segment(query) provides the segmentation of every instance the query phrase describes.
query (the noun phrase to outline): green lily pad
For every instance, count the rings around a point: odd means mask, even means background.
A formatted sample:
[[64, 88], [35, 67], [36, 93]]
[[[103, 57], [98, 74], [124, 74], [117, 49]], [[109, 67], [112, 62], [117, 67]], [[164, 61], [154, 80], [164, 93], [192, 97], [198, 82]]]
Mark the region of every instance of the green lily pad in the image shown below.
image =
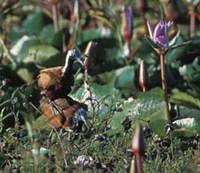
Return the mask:
[[[153, 131], [159, 135], [164, 137], [165, 131], [165, 127], [164, 127], [166, 123], [164, 112], [164, 107], [163, 102], [162, 91], [160, 88], [156, 88], [140, 95], [141, 96], [136, 99], [131, 101], [125, 101], [123, 107], [123, 111], [119, 112], [117, 112], [113, 115], [111, 123], [111, 127], [112, 129], [121, 130], [122, 128], [122, 124], [121, 124], [126, 116], [129, 115], [134, 119], [138, 118], [148, 123], [151, 128], [152, 126]], [[135, 125], [135, 121], [133, 119], [133, 126]]]
[[188, 137], [193, 136], [196, 134], [198, 134], [200, 131], [200, 118], [196, 118], [188, 117], [189, 118], [185, 118], [179, 119], [173, 122], [173, 124], [175, 124], [177, 126], [175, 130], [173, 131], [173, 135], [180, 136]]
[[78, 38], [77, 43], [78, 44], [82, 44], [80, 43], [86, 42], [92, 40], [98, 39], [104, 37], [111, 37], [111, 30], [108, 28], [99, 28], [97, 29], [88, 29], [81, 32]]
[[31, 46], [28, 50], [28, 55], [24, 58], [23, 62], [26, 63], [30, 63], [30, 62], [43, 66], [51, 67], [52, 66], [60, 65], [62, 61], [62, 57], [60, 57], [60, 52], [55, 48], [51, 46], [45, 45], [34, 45], [36, 46]]
[[25, 30], [27, 33], [31, 34], [35, 34], [39, 33], [42, 29], [45, 23], [44, 21], [46, 20], [45, 17], [46, 17], [44, 13], [42, 11], [38, 10], [36, 12], [31, 14], [23, 21], [22, 26]]
[[180, 74], [182, 75], [184, 79], [191, 81], [199, 81], [200, 79], [200, 71], [199, 58], [195, 58], [193, 62], [191, 63], [193, 64], [184, 65], [181, 67], [179, 69]]
[[18, 40], [20, 38], [24, 35], [28, 35], [29, 36], [40, 33], [44, 26], [51, 22], [51, 19], [40, 10], [36, 10], [35, 12], [28, 15], [22, 23], [21, 25], [16, 25], [14, 26], [9, 34], [9, 38], [14, 41]]
[[26, 56], [28, 54], [29, 48], [35, 45], [36, 45], [40, 44], [40, 40], [37, 37], [33, 36], [22, 36], [15, 44], [11, 50], [11, 52], [12, 54], [17, 56], [17, 61], [20, 62], [21, 62], [25, 55]]
[[32, 73], [26, 68], [20, 68], [17, 72], [17, 73], [22, 79], [28, 83], [31, 83], [33, 79], [34, 78]]
[[136, 91], [136, 87], [134, 83], [135, 77], [135, 73], [134, 66], [124, 66], [126, 67], [119, 68], [110, 72], [103, 73], [99, 75], [98, 76], [100, 80], [104, 83], [108, 83], [106, 84], [112, 83], [113, 87], [114, 87], [119, 90], [124, 94], [133, 93]]
[[127, 90], [131, 90], [135, 89], [134, 81], [135, 75], [134, 67], [132, 66], [128, 66], [121, 68], [115, 71], [116, 78], [115, 82], [115, 86], [116, 88], [121, 90], [123, 89]]
[[171, 102], [181, 105], [183, 105], [195, 108], [200, 109], [200, 100], [199, 98], [195, 98], [195, 97], [185, 92], [182, 92], [177, 89], [173, 89], [175, 90], [172, 90], [172, 93], [170, 97]]

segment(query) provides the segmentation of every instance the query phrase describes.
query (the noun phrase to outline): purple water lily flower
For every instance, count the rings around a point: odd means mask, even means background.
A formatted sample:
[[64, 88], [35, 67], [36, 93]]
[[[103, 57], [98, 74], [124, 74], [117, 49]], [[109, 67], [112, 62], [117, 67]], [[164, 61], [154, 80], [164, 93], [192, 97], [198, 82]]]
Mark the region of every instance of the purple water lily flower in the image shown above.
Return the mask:
[[147, 23], [150, 36], [150, 37], [153, 41], [155, 43], [161, 48], [168, 48], [169, 46], [169, 39], [168, 32], [170, 27], [172, 26], [173, 22], [170, 21], [168, 22], [161, 20], [160, 21], [156, 26], [156, 28], [155, 26], [153, 33], [150, 27], [149, 23]]

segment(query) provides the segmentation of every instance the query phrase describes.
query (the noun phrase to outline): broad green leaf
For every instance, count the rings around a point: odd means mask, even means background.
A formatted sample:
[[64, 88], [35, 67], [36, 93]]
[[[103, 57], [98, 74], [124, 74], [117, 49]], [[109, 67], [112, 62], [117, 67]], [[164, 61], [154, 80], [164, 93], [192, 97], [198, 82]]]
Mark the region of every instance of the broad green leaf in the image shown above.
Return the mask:
[[191, 63], [193, 64], [184, 65], [181, 67], [179, 67], [179, 71], [181, 75], [182, 75], [184, 79], [191, 81], [199, 81], [200, 79], [200, 71], [199, 58], [195, 58], [193, 62]]
[[21, 62], [24, 57], [24, 55], [25, 57], [27, 53], [28, 55], [29, 48], [35, 45], [36, 45], [40, 44], [40, 40], [36, 37], [34, 36], [28, 37], [30, 36], [23, 36], [18, 40], [17, 41], [13, 47], [12, 46], [11, 53], [16, 56], [17, 56], [17, 61], [20, 62]]
[[39, 35], [39, 36], [42, 41], [42, 42], [50, 44], [51, 43], [52, 43], [53, 38], [55, 34], [55, 32], [53, 26], [54, 25], [48, 25], [44, 27], [43, 27]]
[[125, 101], [123, 105], [123, 111], [119, 112], [117, 112], [113, 115], [111, 123], [111, 128], [114, 129], [118, 130], [122, 129], [122, 124], [121, 124], [127, 115], [131, 115], [133, 119], [133, 126], [136, 118], [137, 119], [138, 118], [146, 122], [151, 126], [154, 131], [155, 132], [161, 136], [164, 136], [164, 131], [165, 133], [164, 127], [166, 122], [164, 113], [163, 108], [164, 108], [163, 101], [162, 93], [161, 89], [157, 88], [153, 89], [152, 90], [140, 95], [137, 99], [130, 101]]
[[40, 39], [42, 43], [46, 45], [47, 44], [57, 48], [62, 49], [63, 44], [63, 40], [64, 34], [63, 30], [59, 31], [55, 33], [53, 25], [48, 25], [44, 27], [43, 28], [39, 35], [39, 39]]
[[35, 63], [35, 64], [49, 67], [53, 66], [60, 65], [63, 60], [61, 56], [59, 56], [60, 54], [60, 52], [55, 48], [51, 46], [45, 45], [34, 45], [36, 46], [32, 46], [28, 49], [28, 53], [27, 55], [24, 59], [23, 62], [26, 63], [31, 63], [29, 62]]
[[186, 51], [187, 47], [187, 44], [183, 46], [179, 46], [182, 45], [184, 40], [183, 39], [182, 37], [178, 37], [176, 41], [176, 43], [177, 44], [173, 45], [172, 49], [170, 48], [167, 52], [166, 56], [165, 56], [167, 61], [169, 62], [173, 62], [177, 60], [179, 57], [180, 59], [182, 55], [183, 56]]
[[20, 68], [17, 72], [17, 73], [22, 79], [28, 83], [31, 83], [33, 80], [33, 74], [26, 68]]
[[115, 87], [118, 89], [123, 90], [123, 89], [127, 90], [125, 89], [134, 90], [135, 88], [134, 81], [135, 77], [135, 73], [134, 68], [133, 66], [127, 66], [122, 68], [121, 68], [117, 70], [114, 72], [116, 77], [115, 83]]
[[44, 14], [41, 10], [36, 10], [34, 13], [30, 13], [25, 19], [22, 23], [21, 25], [14, 25], [10, 33], [9, 34], [9, 38], [14, 41], [18, 40], [19, 39], [24, 35], [32, 36], [36, 34], [38, 35], [45, 25], [49, 22], [51, 22], [51, 19]]
[[[91, 92], [93, 93], [95, 98], [98, 100], [108, 96], [115, 96], [120, 95], [119, 91], [118, 90], [114, 88], [113, 84], [111, 83], [104, 85], [102, 85], [94, 83], [95, 84], [91, 84], [90, 87]], [[80, 98], [79, 99], [82, 97], [83, 97], [85, 91], [84, 90], [84, 85], [82, 85], [78, 90], [71, 94], [76, 98]]]
[[192, 97], [194, 96], [187, 94], [189, 93], [179, 91], [178, 89], [174, 89], [173, 91], [172, 89], [172, 93], [170, 97], [171, 102], [181, 105], [183, 105], [195, 108], [200, 109], [200, 99], [198, 98]]
[[39, 10], [35, 11], [37, 12], [31, 14], [23, 21], [22, 26], [26, 33], [29, 34], [35, 34], [39, 33], [42, 29], [44, 25], [45, 21], [44, 23], [45, 19], [45, 16], [43, 12]]
[[[189, 118], [185, 118], [179, 119], [173, 122], [173, 124], [175, 124], [177, 126], [175, 130], [173, 131], [173, 135], [180, 136], [188, 137], [193, 136], [196, 134], [198, 134], [200, 131], [200, 116], [199, 118], [195, 118], [187, 117]], [[198, 115], [199, 117], [200, 115], [200, 114]]]
[[82, 31], [77, 39], [78, 39], [77, 41], [77, 45], [78, 43], [79, 45], [90, 40], [94, 40], [104, 37], [106, 38], [111, 37], [111, 30], [108, 28], [107, 28], [101, 27], [103, 28], [93, 29], [89, 29]]
[[100, 80], [104, 83], [113, 83], [113, 86], [117, 89], [118, 89], [123, 93], [127, 94], [130, 93], [134, 93], [136, 90], [136, 86], [134, 85], [135, 75], [134, 66], [124, 66], [126, 67], [119, 68], [110, 72], [108, 72], [98, 75]]

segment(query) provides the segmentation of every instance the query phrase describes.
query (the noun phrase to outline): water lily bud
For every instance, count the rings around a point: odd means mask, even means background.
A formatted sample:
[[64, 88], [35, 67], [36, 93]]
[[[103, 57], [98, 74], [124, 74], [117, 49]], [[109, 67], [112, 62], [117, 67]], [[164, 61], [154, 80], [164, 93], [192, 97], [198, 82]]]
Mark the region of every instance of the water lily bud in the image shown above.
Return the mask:
[[175, 21], [177, 18], [178, 14], [178, 10], [176, 5], [174, 1], [170, 0], [165, 0], [164, 3], [164, 10], [166, 18], [168, 21]]
[[168, 33], [171, 26], [172, 26], [173, 22], [170, 21], [166, 22], [167, 21], [160, 20], [156, 26], [155, 27], [153, 31], [152, 30], [148, 22], [147, 23], [148, 28], [151, 40], [160, 48], [163, 49], [168, 49], [171, 43], [169, 43], [169, 38]]
[[72, 19], [74, 21], [78, 21], [80, 16], [79, 15], [79, 1], [77, 0], [75, 0], [74, 5]]
[[92, 54], [97, 45], [97, 42], [91, 41], [87, 44], [87, 46], [85, 50], [84, 55], [90, 57]]
[[130, 41], [132, 37], [133, 33], [133, 10], [131, 5], [126, 5], [124, 8], [124, 10], [122, 16], [122, 33], [125, 41]]
[[147, 0], [137, 0], [137, 8], [139, 12], [143, 14], [147, 12], [148, 6]]
[[48, 0], [48, 1], [51, 5], [55, 5], [57, 2], [57, 0]]
[[135, 130], [135, 131], [132, 142], [132, 153], [135, 155], [139, 155], [137, 154], [141, 155], [144, 154], [145, 149], [145, 145], [143, 132], [142, 127], [140, 124], [138, 124]]
[[90, 41], [87, 46], [84, 53], [85, 56], [84, 65], [85, 68], [88, 68], [89, 63], [88, 65], [89, 61], [88, 63], [89, 60], [88, 57], [91, 57], [92, 53], [93, 53], [95, 48], [96, 48], [97, 44], [96, 42], [92, 41]]
[[143, 59], [140, 63], [139, 72], [139, 85], [140, 87], [143, 91], [144, 92], [145, 90], [146, 92], [149, 86], [149, 78], [147, 68], [145, 63]]

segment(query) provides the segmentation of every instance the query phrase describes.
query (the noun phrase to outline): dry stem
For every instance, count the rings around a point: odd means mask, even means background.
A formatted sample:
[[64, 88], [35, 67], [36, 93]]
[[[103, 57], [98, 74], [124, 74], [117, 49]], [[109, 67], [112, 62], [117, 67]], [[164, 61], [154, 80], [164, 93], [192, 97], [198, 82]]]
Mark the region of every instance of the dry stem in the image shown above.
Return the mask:
[[170, 122], [171, 124], [171, 117], [169, 109], [168, 93], [167, 89], [166, 74], [165, 65], [165, 61], [164, 54], [161, 53], [160, 56], [160, 62], [161, 72], [162, 88], [164, 92], [164, 102], [165, 112], [166, 118], [169, 124]]

